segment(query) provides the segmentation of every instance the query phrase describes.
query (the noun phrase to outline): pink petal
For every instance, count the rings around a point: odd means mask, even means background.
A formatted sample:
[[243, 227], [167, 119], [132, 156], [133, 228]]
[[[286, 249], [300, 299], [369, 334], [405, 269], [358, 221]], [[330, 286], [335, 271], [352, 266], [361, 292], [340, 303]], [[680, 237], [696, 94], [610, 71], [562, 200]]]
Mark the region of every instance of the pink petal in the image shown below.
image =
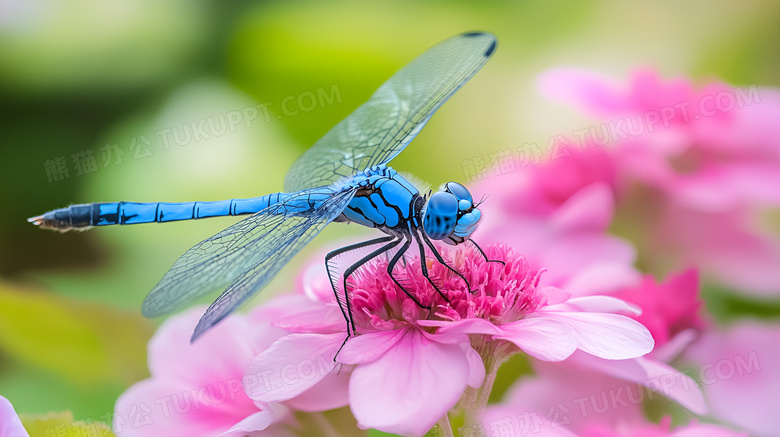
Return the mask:
[[628, 317], [616, 314], [569, 312], [545, 312], [545, 317], [549, 317], [564, 323], [572, 327], [579, 337], [579, 349], [596, 356], [608, 359], [626, 359], [645, 355], [653, 349], [654, 343], [652, 336], [644, 326]]
[[242, 378], [245, 368], [253, 358], [255, 347], [263, 347], [280, 333], [274, 327], [250, 325], [244, 315], [234, 315], [213, 328], [194, 344], [188, 343], [193, 329], [203, 312], [203, 308], [195, 308], [167, 319], [149, 342], [149, 366], [153, 377], [133, 385], [118, 398], [116, 405], [117, 417], [122, 418], [116, 422], [116, 433], [121, 436], [150, 435], [190, 436], [218, 434], [225, 431], [249, 415], [256, 413], [259, 409], [245, 394], [242, 385]]
[[542, 276], [542, 282], [546, 285], [559, 285], [584, 269], [595, 264], [614, 263], [631, 266], [635, 258], [635, 249], [627, 241], [601, 233], [579, 233], [557, 236], [547, 241], [543, 251], [534, 255], [538, 257], [537, 261], [540, 265], [549, 270]]
[[[726, 215], [692, 239], [686, 242], [687, 258], [702, 265], [714, 276], [732, 287], [740, 290], [744, 293], [764, 298], [777, 296], [780, 289], [780, 271], [777, 267], [780, 263], [780, 239], [770, 233], [741, 224], [736, 217]], [[685, 231], [691, 231], [690, 227], [701, 225], [701, 217], [689, 217]], [[711, 235], [717, 235], [718, 239], [712, 239]]]
[[381, 431], [411, 436], [422, 436], [451, 408], [455, 405], [466, 387], [470, 375], [469, 362], [460, 346], [433, 342], [416, 329], [408, 329], [400, 340], [375, 361], [357, 366], [352, 374], [349, 390], [352, 411], [361, 428], [373, 428]]
[[723, 332], [708, 332], [686, 350], [686, 359], [696, 361], [698, 365], [696, 369], [698, 380], [702, 382], [712, 415], [723, 421], [749, 431], [751, 435], [766, 436], [776, 435], [780, 427], [780, 415], [778, 411], [780, 399], [780, 349], [777, 342], [780, 337], [780, 322], [763, 322], [742, 320], [734, 324]]
[[688, 426], [675, 429], [675, 431], [669, 435], [672, 437], [748, 437], [748, 432], [739, 432], [730, 430], [717, 425], [707, 424], [693, 424]]
[[305, 307], [310, 305], [315, 302], [303, 295], [279, 295], [262, 304], [251, 309], [249, 313], [249, 318], [251, 323], [267, 324], [280, 317], [299, 311], [301, 307]]
[[345, 331], [345, 321], [339, 309], [336, 305], [323, 304], [309, 301], [307, 304], [300, 307], [295, 311], [279, 317], [274, 320], [274, 325], [292, 332], [309, 333], [326, 333], [341, 332]]
[[695, 329], [686, 329], [674, 335], [670, 340], [663, 344], [659, 345], [657, 344], [652, 353], [651, 352], [652, 359], [662, 362], [668, 363], [675, 359], [679, 355], [691, 344], [699, 337], [699, 331]]
[[417, 323], [422, 326], [431, 327], [440, 327], [438, 333], [443, 334], [476, 334], [501, 335], [503, 331], [496, 325], [484, 319], [472, 318], [468, 319], [463, 319], [455, 321], [429, 320], [418, 320]]
[[273, 424], [280, 421], [288, 412], [287, 409], [279, 405], [275, 405], [265, 410], [257, 412], [247, 417], [224, 433], [218, 434], [219, 437], [243, 437], [255, 432], [265, 430]]
[[572, 294], [557, 287], [553, 286], [539, 286], [539, 292], [547, 298], [547, 302], [548, 306], [564, 302], [572, 298]]
[[343, 407], [349, 405], [348, 392], [348, 384], [350, 376], [350, 369], [343, 367], [329, 374], [319, 382], [309, 389], [297, 396], [285, 402], [285, 405], [296, 410], [310, 412], [325, 411]]
[[314, 261], [307, 266], [303, 268], [303, 274], [299, 276], [298, 289], [303, 291], [304, 295], [308, 297], [311, 301], [320, 302], [328, 302], [334, 298], [326, 268], [322, 261], [326, 253], [324, 252], [313, 257]]
[[29, 437], [29, 435], [24, 428], [11, 403], [4, 397], [0, 395], [0, 437]]
[[776, 205], [780, 202], [780, 194], [775, 187], [780, 186], [780, 169], [777, 164], [771, 165], [757, 160], [757, 162], [741, 163], [737, 162], [721, 163], [705, 167], [692, 174], [679, 177], [675, 183], [673, 195], [685, 204], [700, 211], [715, 212], [724, 212], [739, 206], [742, 202], [746, 201]]
[[349, 339], [342, 349], [338, 358], [339, 362], [347, 364], [361, 364], [375, 361], [390, 349], [394, 347], [403, 338], [406, 333], [406, 329], [399, 329], [390, 331], [380, 331], [363, 334], [357, 336]]
[[206, 387], [195, 387], [169, 380], [146, 379], [133, 385], [118, 398], [115, 407], [115, 417], [114, 430], [117, 436], [123, 437], [162, 436], [199, 436], [208, 437], [224, 432], [248, 416], [258, 412], [259, 408], [244, 394], [240, 377], [230, 380], [216, 381]]
[[659, 282], [651, 275], [647, 275], [638, 286], [620, 290], [615, 296], [637, 305], [642, 308], [642, 313], [634, 318], [645, 326], [651, 333], [656, 343], [656, 349], [654, 353], [658, 353], [658, 348], [666, 343], [670, 338], [680, 331], [691, 328], [698, 330], [704, 328], [704, 323], [699, 314], [702, 303], [699, 297], [699, 284], [697, 270], [687, 270], [679, 273], [669, 274], [663, 282]]
[[503, 404], [495, 405], [490, 404], [480, 417], [479, 428], [462, 433], [463, 436], [475, 436], [506, 437], [512, 436], [533, 437], [579, 437], [574, 433], [570, 431], [560, 423], [552, 423], [545, 417], [548, 411], [531, 411], [515, 406]]
[[469, 367], [469, 373], [467, 383], [471, 388], [478, 388], [482, 386], [486, 375], [486, 370], [481, 356], [469, 344], [465, 344], [461, 346], [465, 352]]
[[[528, 412], [534, 412], [543, 418], [558, 421], [557, 425], [566, 424], [566, 428], [584, 436], [583, 429], [595, 423], [607, 424], [611, 427], [619, 423], [624, 426], [647, 423], [642, 411], [641, 402], [648, 396], [643, 388], [579, 365], [571, 358], [561, 362], [551, 362], [531, 361], [536, 375], [521, 378], [509, 389], [504, 398], [506, 403], [514, 408], [515, 414], [509, 417], [528, 416]], [[530, 425], [532, 417], [525, 420], [526, 426]], [[585, 353], [575, 352], [575, 356]], [[528, 436], [535, 435], [528, 431]]]
[[607, 360], [581, 353], [572, 355], [572, 360], [581, 365], [611, 376], [625, 380], [638, 383], [648, 388], [661, 393], [697, 414], [701, 415], [707, 413], [707, 407], [702, 393], [697, 383], [685, 373], [663, 363], [642, 357], [623, 360]]
[[776, 295], [780, 289], [780, 271], [777, 267], [780, 263], [780, 239], [770, 233], [758, 228], [746, 211], [741, 210], [720, 214], [703, 213], [687, 209], [675, 203], [666, 204], [660, 224], [653, 230], [654, 238], [658, 239], [663, 249], [663, 256], [671, 257], [678, 264], [699, 265], [704, 273], [708, 273], [727, 285], [744, 293], [765, 297]]
[[632, 109], [629, 105], [625, 96], [626, 90], [622, 89], [615, 81], [601, 75], [584, 70], [570, 68], [550, 69], [537, 78], [537, 86], [540, 93], [548, 99], [568, 103], [577, 107], [586, 112], [599, 116], [606, 116], [623, 113]]
[[754, 101], [756, 104], [745, 106], [731, 113], [734, 117], [730, 123], [724, 123], [718, 119], [714, 119], [712, 124], [705, 126], [697, 132], [708, 143], [723, 150], [747, 153], [751, 155], [765, 156], [773, 158], [780, 158], [780, 151], [776, 146], [780, 141], [780, 130], [776, 122], [777, 116], [780, 111], [780, 90], [775, 87], [762, 87], [755, 89], [760, 97], [760, 102]]
[[256, 352], [246, 337], [251, 336], [253, 330], [243, 315], [227, 318], [212, 328], [194, 343], [190, 345], [190, 338], [194, 329], [204, 310], [200, 307], [195, 307], [168, 319], [160, 326], [148, 344], [149, 354], [149, 370], [153, 377], [167, 378], [183, 382], [192, 387], [204, 386], [214, 381], [222, 381], [239, 378]]
[[[631, 180], [637, 180], [663, 189], [670, 190], [670, 183], [676, 176], [674, 170], [670, 165], [664, 150], [659, 150], [659, 147], [649, 146], [646, 141], [637, 140], [623, 143], [615, 152], [616, 159], [624, 175]], [[681, 148], [688, 148], [688, 136], [683, 136], [679, 140], [672, 138], [667, 138], [663, 143], [664, 147], [670, 148], [670, 144], [681, 143], [685, 146], [677, 146]], [[659, 135], [669, 135], [676, 131], [665, 131], [656, 133]]]
[[344, 333], [334, 334], [291, 334], [276, 341], [271, 347], [257, 355], [251, 362], [244, 376], [245, 390], [248, 396], [256, 401], [267, 402], [281, 402], [299, 395], [319, 382], [333, 371], [337, 363], [333, 360], [344, 339]]
[[568, 199], [550, 216], [550, 224], [559, 231], [605, 231], [611, 222], [614, 208], [614, 196], [611, 189], [604, 183], [596, 183], [579, 190]]
[[623, 261], [618, 262], [610, 261], [604, 261], [585, 266], [572, 274], [563, 286], [567, 292], [574, 296], [585, 296], [597, 294], [608, 294], [624, 289], [638, 286], [641, 282], [641, 275], [630, 263]]
[[503, 333], [494, 337], [512, 342], [528, 354], [541, 360], [548, 361], [561, 361], [569, 357], [577, 348], [578, 343], [576, 334], [573, 329], [566, 324], [555, 320], [541, 316], [519, 320], [505, 324], [500, 327]]
[[640, 315], [642, 312], [639, 307], [623, 300], [609, 296], [587, 296], [585, 297], [573, 298], [563, 303], [555, 305], [550, 305], [544, 308], [544, 311], [567, 311], [578, 310], [586, 312], [609, 313], [613, 313], [629, 315]]

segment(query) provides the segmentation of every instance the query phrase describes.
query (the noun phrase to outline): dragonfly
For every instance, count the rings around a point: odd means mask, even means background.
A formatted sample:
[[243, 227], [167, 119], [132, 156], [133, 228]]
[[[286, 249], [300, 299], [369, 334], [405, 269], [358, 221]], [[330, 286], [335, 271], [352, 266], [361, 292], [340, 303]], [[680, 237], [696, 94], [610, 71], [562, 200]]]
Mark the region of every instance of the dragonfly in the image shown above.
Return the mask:
[[[464, 276], [445, 262], [432, 240], [455, 246], [470, 241], [489, 262], [484, 252], [471, 238], [482, 215], [467, 188], [458, 182], [447, 182], [435, 193], [421, 193], [412, 183], [388, 165], [416, 136], [439, 107], [467, 82], [490, 58], [498, 44], [494, 35], [482, 32], [469, 32], [452, 37], [432, 47], [397, 72], [376, 90], [369, 100], [336, 125], [295, 161], [285, 176], [282, 192], [246, 199], [168, 203], [123, 202], [75, 204], [27, 220], [42, 228], [64, 231], [102, 226], [175, 221], [221, 216], [252, 215], [191, 247], [174, 264], [147, 296], [142, 305], [142, 313], [149, 318], [159, 317], [180, 309], [190, 302], [219, 288], [225, 289], [207, 309], [194, 330], [192, 342], [265, 287], [284, 265], [331, 222], [355, 223], [381, 231], [384, 236], [337, 249], [325, 255], [325, 263], [333, 290], [347, 325], [347, 339], [356, 334], [346, 280], [358, 269], [372, 259], [393, 253], [386, 268], [393, 281], [419, 306], [427, 308], [393, 276], [394, 268], [414, 244], [424, 260], [427, 247], [437, 261], [468, 283]], [[342, 254], [364, 248], [375, 248], [338, 275], [333, 273], [331, 261]], [[447, 300], [428, 273], [426, 263], [421, 262], [421, 271], [430, 284]]]

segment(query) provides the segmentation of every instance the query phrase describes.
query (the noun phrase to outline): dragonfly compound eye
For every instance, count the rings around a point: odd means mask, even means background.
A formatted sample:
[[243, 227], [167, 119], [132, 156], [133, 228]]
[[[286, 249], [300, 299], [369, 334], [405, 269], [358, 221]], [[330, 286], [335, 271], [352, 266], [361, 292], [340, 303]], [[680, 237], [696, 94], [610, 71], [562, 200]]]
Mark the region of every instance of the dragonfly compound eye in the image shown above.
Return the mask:
[[448, 182], [445, 186], [446, 191], [453, 194], [458, 200], [465, 200], [469, 202], [469, 203], [473, 203], [473, 199], [468, 189], [461, 184], [456, 182]]
[[458, 199], [452, 194], [448, 192], [437, 192], [431, 196], [427, 204], [424, 220], [424, 229], [427, 235], [432, 239], [437, 240], [441, 240], [450, 236], [456, 226], [458, 217]]

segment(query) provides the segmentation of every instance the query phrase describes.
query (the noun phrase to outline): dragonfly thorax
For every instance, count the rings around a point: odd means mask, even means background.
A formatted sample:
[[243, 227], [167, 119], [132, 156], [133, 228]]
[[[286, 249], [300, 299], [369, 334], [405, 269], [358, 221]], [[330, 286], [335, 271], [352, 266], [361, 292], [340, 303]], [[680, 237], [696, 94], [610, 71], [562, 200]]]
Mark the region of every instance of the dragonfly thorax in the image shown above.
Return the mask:
[[391, 168], [383, 165], [370, 168], [351, 181], [359, 186], [355, 195], [337, 221], [351, 221], [369, 227], [377, 228], [387, 233], [392, 234], [420, 227], [421, 213], [424, 204], [424, 200], [420, 195], [417, 188]]
[[377, 228], [391, 235], [408, 233], [412, 234], [418, 229], [423, 231], [430, 239], [441, 240], [450, 245], [457, 245], [467, 240], [475, 230], [481, 217], [481, 212], [473, 203], [472, 196], [464, 186], [455, 182], [446, 183], [442, 189], [427, 199], [421, 195], [416, 187], [390, 167], [382, 165], [370, 168], [357, 178], [358, 189], [354, 197], [337, 221], [350, 221], [369, 227]]

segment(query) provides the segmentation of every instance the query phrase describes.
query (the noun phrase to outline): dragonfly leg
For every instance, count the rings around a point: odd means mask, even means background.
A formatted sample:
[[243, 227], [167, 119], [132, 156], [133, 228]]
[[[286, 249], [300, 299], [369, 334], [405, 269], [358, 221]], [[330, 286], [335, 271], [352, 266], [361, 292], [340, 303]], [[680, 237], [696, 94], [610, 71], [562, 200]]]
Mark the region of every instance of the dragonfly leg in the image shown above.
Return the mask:
[[[394, 268], [398, 262], [411, 245], [411, 235], [406, 235], [406, 241], [403, 245], [391, 260], [387, 267], [387, 271], [390, 277], [401, 290], [421, 308], [430, 310], [431, 307], [423, 305], [416, 296], [415, 296], [410, 292], [393, 276], [393, 272]], [[422, 261], [424, 264], [424, 257]]]
[[420, 251], [421, 268], [423, 275], [431, 285], [444, 300], [448, 303], [451, 303], [447, 296], [443, 293], [430, 277], [426, 263], [425, 250], [422, 242], [419, 237], [415, 234], [415, 239]]
[[325, 256], [325, 264], [327, 273], [338, 304], [344, 318], [347, 324], [347, 328], [348, 338], [349, 338], [350, 329], [354, 324], [352, 320], [351, 308], [346, 300], [343, 304], [336, 286], [334, 275], [331, 270], [331, 261], [338, 256], [348, 252], [377, 244], [384, 243], [392, 240], [396, 237], [390, 236], [386, 236], [346, 246], [332, 251]]
[[505, 262], [501, 260], [494, 260], [488, 259], [487, 255], [485, 253], [482, 249], [473, 239], [469, 239], [468, 241], [472, 243], [479, 252], [482, 255], [486, 262], [497, 262], [502, 264], [505, 265]]
[[398, 245], [403, 240], [395, 237], [389, 237], [391, 242], [370, 253], [346, 269], [343, 275], [343, 279], [344, 295], [347, 313], [349, 314], [348, 327], [347, 333], [349, 338], [351, 327], [352, 335], [356, 335], [356, 329], [353, 317], [347, 284], [347, 280], [356, 270], [369, 261]]
[[337, 362], [337, 358], [343, 348], [346, 344], [346, 343], [351, 337], [350, 333], [349, 332], [349, 323], [348, 325], [348, 331], [347, 335], [339, 348], [334, 356], [333, 361], [336, 362]]
[[431, 250], [437, 260], [448, 269], [454, 273], [458, 276], [464, 281], [466, 285], [468, 290], [472, 293], [477, 290], [472, 290], [468, 281], [461, 273], [452, 267], [448, 264], [446, 262], [430, 240], [424, 232], [421, 232], [422, 237], [426, 244]]

